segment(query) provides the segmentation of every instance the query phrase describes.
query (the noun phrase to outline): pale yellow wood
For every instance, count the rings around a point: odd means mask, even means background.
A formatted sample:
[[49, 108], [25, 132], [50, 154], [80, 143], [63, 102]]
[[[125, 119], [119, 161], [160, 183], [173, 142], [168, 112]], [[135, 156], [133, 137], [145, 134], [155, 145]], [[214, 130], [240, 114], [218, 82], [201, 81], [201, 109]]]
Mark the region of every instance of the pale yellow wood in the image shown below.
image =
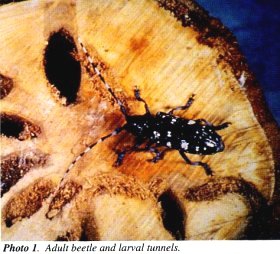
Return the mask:
[[249, 222], [250, 215], [249, 213], [250, 209], [248, 207], [245, 199], [235, 194], [228, 194], [215, 201], [204, 201], [199, 204], [193, 203], [192, 202], [186, 203], [186, 212], [188, 215], [188, 219], [186, 225], [186, 230], [187, 238], [192, 240], [205, 239], [221, 240], [224, 239], [237, 239], [241, 236]]
[[106, 195], [98, 197], [92, 202], [91, 207], [92, 216], [97, 229], [97, 235], [104, 240], [109, 240], [113, 239], [118, 240], [172, 240], [173, 238], [162, 226], [160, 215], [156, 213], [155, 204], [154, 202], [127, 198], [123, 196], [113, 196]]

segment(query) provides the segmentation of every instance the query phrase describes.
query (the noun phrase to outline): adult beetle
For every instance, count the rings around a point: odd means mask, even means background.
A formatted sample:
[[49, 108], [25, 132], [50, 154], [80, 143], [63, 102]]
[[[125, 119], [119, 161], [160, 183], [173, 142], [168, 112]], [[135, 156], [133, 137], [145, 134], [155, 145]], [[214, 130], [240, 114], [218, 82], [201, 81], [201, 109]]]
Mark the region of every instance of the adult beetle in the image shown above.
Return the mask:
[[124, 130], [134, 135], [136, 140], [135, 144], [131, 147], [118, 152], [118, 156], [115, 165], [117, 166], [121, 165], [126, 154], [139, 151], [148, 151], [156, 154], [151, 161], [156, 162], [162, 159], [167, 151], [177, 150], [180, 154], [187, 164], [202, 166], [208, 176], [213, 174], [211, 169], [207, 164], [200, 161], [192, 161], [187, 157], [186, 153], [205, 155], [215, 154], [224, 150], [224, 144], [217, 131], [228, 127], [230, 123], [226, 122], [216, 126], [203, 119], [197, 119], [197, 120], [181, 118], [174, 115], [174, 111], [181, 110], [186, 110], [191, 106], [194, 101], [194, 95], [191, 95], [186, 104], [172, 109], [168, 113], [159, 112], [154, 115], [150, 111], [147, 103], [141, 98], [139, 89], [135, 89], [134, 93], [136, 100], [143, 102], [145, 106], [146, 111], [144, 115], [129, 115], [125, 107], [118, 97], [116, 96], [111, 87], [104, 78], [85, 47], [81, 40], [79, 39], [80, 46], [85, 54], [88, 61], [95, 73], [100, 79], [108, 91], [119, 105], [120, 109], [126, 120], [124, 125], [116, 129], [111, 133], [101, 138], [90, 145], [72, 161], [66, 172], [66, 175], [76, 163], [79, 160], [95, 146], [110, 137], [118, 134]]

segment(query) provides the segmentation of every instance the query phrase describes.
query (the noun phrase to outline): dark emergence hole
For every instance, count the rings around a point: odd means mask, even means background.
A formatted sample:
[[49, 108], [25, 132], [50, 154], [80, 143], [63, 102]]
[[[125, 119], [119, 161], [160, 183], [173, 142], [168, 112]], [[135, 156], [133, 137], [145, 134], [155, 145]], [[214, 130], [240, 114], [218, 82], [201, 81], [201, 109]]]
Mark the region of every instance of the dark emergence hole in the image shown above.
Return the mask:
[[185, 239], [184, 220], [184, 214], [176, 198], [173, 193], [169, 190], [165, 192], [158, 198], [158, 200], [161, 204], [163, 210], [162, 215], [163, 223], [165, 228], [174, 236], [176, 240], [181, 240]]
[[81, 67], [79, 61], [75, 60], [75, 55], [77, 51], [73, 38], [69, 34], [66, 30], [60, 29], [59, 31], [52, 34], [49, 38], [48, 44], [45, 50], [44, 63], [46, 76], [50, 83], [56, 87], [60, 93], [60, 97], [65, 97], [68, 104], [75, 102], [77, 97], [77, 93], [79, 89], [81, 78]]
[[38, 136], [41, 132], [41, 131], [40, 127], [21, 117], [16, 115], [2, 112], [1, 114], [0, 112], [1, 124], [1, 135], [3, 135], [9, 138], [15, 138], [21, 141], [38, 137]]
[[6, 97], [11, 91], [13, 87], [13, 80], [10, 78], [5, 76], [0, 73], [0, 99], [2, 99]]
[[13, 115], [1, 114], [1, 134], [6, 136], [8, 137], [19, 138], [21, 133], [24, 131], [24, 123], [21, 119], [14, 116]]
[[3, 5], [7, 4], [12, 3], [26, 1], [28, 0], [1, 0], [0, 2], [0, 6]]
[[10, 219], [6, 219], [5, 222], [7, 228], [10, 228], [13, 224], [13, 223]]

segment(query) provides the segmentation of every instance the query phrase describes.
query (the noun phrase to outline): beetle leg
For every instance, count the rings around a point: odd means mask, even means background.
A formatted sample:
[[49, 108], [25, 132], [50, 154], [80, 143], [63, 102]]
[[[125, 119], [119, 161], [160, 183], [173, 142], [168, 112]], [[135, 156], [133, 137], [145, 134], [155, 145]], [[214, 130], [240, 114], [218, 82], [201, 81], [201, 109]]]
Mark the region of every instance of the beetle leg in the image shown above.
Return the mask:
[[228, 122], [226, 122], [220, 125], [214, 126], [214, 129], [217, 130], [221, 130], [226, 128], [232, 123]]
[[141, 143], [136, 143], [135, 145], [129, 148], [125, 149], [120, 152], [116, 153], [118, 154], [118, 157], [114, 165], [116, 166], [120, 166], [121, 165], [126, 154], [134, 152], [149, 152], [157, 154], [152, 158], [147, 161], [153, 162], [155, 163], [164, 158], [165, 152], [171, 149], [168, 149], [168, 148], [161, 151], [154, 147], [151, 147], [152, 143], [148, 143], [144, 148], [140, 148]]
[[221, 130], [226, 128], [231, 124], [230, 122], [226, 122], [220, 125], [215, 126], [211, 123], [204, 119], [199, 119], [195, 120], [197, 121], [204, 124], [208, 126], [210, 126], [214, 128], [214, 130]]
[[124, 158], [127, 153], [131, 153], [137, 151], [139, 151], [139, 146], [140, 146], [142, 142], [137, 142], [135, 145], [129, 148], [127, 148], [119, 152], [117, 152], [118, 157], [117, 158], [117, 159], [114, 164], [114, 166], [118, 167], [119, 166], [122, 164]]
[[158, 161], [163, 159], [165, 154], [169, 149], [167, 148], [161, 151], [159, 151], [155, 148], [150, 148], [149, 151], [154, 152], [156, 154], [151, 160], [147, 160], [155, 163], [157, 163]]
[[190, 97], [185, 105], [176, 107], [172, 109], [167, 113], [172, 115], [175, 110], [185, 110], [189, 108], [192, 104], [194, 102], [194, 98], [195, 94], [192, 94], [191, 97]]
[[136, 144], [131, 147], [125, 149], [119, 152], [116, 152], [118, 156], [116, 161], [113, 165], [117, 167], [121, 165], [126, 154], [129, 153], [140, 151], [146, 151], [150, 149], [151, 143], [149, 143], [144, 147], [146, 148], [139, 148], [140, 145], [143, 144], [144, 140], [142, 139], [136, 139]]
[[208, 121], [204, 119], [197, 119], [196, 121], [206, 125], [209, 126], [213, 126], [213, 124]]
[[134, 91], [135, 98], [139, 101], [143, 102], [145, 106], [146, 114], [151, 114], [147, 103], [146, 102], [143, 98], [141, 98], [140, 94], [140, 90], [137, 88], [135, 88]]
[[209, 164], [204, 163], [199, 161], [193, 162], [187, 157], [183, 150], [179, 150], [179, 152], [180, 154], [187, 164], [193, 165], [196, 166], [200, 166], [204, 168], [205, 172], [208, 176], [212, 176], [213, 174], [212, 170], [211, 169], [208, 165]]

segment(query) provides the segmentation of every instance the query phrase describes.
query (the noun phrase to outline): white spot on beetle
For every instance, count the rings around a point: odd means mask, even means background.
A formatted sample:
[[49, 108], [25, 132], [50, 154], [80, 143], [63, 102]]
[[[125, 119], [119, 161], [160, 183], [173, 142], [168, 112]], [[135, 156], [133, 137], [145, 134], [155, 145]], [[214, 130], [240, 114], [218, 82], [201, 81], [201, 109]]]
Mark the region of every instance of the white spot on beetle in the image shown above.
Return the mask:
[[185, 150], [187, 150], [188, 149], [189, 143], [188, 144], [185, 140], [181, 140], [181, 148]]
[[156, 139], [160, 137], [160, 133], [156, 131], [153, 131], [154, 136]]
[[171, 148], [172, 144], [171, 146], [171, 142], [167, 142], [166, 145], [167, 147]]
[[209, 147], [215, 147], [216, 145], [216, 143], [214, 141], [207, 139], [208, 140], [204, 143]]
[[196, 123], [194, 120], [189, 120], [188, 123], [188, 125], [192, 125]]
[[199, 151], [200, 147], [199, 149], [199, 146], [196, 146], [195, 150], [198, 151]]
[[174, 118], [172, 118], [171, 123], [172, 124], [174, 124], [177, 120]]
[[171, 131], [167, 131], [167, 137], [171, 137], [172, 135], [171, 136]]

